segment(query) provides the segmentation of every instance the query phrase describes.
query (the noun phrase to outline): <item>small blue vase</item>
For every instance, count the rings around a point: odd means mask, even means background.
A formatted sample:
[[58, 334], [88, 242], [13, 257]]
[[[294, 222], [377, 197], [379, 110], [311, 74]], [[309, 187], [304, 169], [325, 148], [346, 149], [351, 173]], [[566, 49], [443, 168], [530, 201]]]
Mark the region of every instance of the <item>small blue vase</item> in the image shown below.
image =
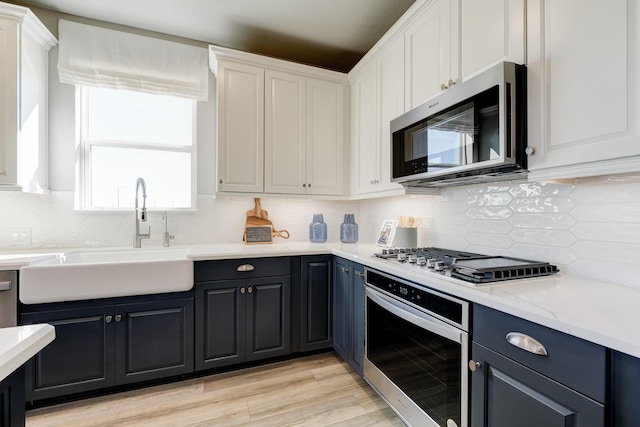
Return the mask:
[[315, 243], [322, 243], [326, 242], [327, 238], [327, 224], [323, 220], [323, 214], [314, 214], [312, 223], [309, 226], [309, 238], [310, 242]]
[[346, 243], [356, 243], [358, 239], [358, 225], [359, 224], [355, 223], [354, 214], [345, 214], [344, 218], [344, 222], [340, 225], [340, 238], [341, 242]]

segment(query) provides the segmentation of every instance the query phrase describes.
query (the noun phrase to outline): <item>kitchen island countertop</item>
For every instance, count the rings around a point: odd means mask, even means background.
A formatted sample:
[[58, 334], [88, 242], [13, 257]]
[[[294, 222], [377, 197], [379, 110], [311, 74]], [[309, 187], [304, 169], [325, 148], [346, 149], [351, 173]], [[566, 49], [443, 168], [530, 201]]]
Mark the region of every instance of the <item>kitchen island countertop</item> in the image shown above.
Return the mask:
[[47, 345], [55, 339], [55, 331], [54, 327], [48, 324], [35, 324], [30, 325], [15, 327], [0, 328], [0, 381], [4, 380], [8, 376], [25, 363]]

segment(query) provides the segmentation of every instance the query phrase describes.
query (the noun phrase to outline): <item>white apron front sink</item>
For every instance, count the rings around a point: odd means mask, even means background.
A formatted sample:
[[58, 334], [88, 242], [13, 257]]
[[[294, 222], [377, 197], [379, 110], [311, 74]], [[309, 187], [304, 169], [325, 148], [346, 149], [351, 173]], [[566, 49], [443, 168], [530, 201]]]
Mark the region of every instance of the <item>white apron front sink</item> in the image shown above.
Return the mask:
[[193, 261], [187, 257], [188, 248], [163, 248], [161, 249], [122, 249], [76, 250], [37, 260], [20, 269], [19, 284], [19, 300], [25, 304], [33, 304], [151, 294], [185, 291], [193, 288]]

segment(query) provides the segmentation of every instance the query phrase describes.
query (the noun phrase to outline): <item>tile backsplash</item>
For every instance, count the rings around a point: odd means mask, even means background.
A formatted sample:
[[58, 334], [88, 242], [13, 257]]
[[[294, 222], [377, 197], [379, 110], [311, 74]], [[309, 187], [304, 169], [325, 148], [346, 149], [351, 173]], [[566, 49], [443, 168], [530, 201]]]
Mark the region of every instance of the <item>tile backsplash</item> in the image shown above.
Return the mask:
[[[262, 205], [277, 229], [288, 229], [292, 240], [304, 241], [308, 240], [308, 226], [314, 213], [322, 213], [328, 226], [328, 241], [339, 242], [339, 226], [345, 213], [354, 213], [360, 228], [360, 242], [374, 243], [383, 219], [394, 219], [401, 215], [422, 216], [424, 220], [418, 231], [418, 244], [422, 246], [437, 246], [497, 255], [506, 255], [550, 262], [558, 265], [563, 272], [583, 277], [640, 287], [640, 175], [585, 179], [572, 184], [525, 182], [485, 184], [443, 189], [439, 196], [402, 196], [356, 201], [322, 201], [303, 199], [262, 198]], [[73, 210], [73, 192], [56, 192], [46, 195], [0, 192], [2, 219], [0, 226], [0, 250], [6, 251], [35, 248], [44, 249], [87, 247], [129, 246], [132, 242], [134, 212], [82, 212]], [[168, 230], [176, 236], [171, 245], [241, 242], [246, 210], [253, 208], [253, 199], [198, 196], [198, 212], [168, 214]], [[143, 246], [161, 246], [164, 227], [162, 212], [151, 212], [143, 230], [150, 225], [152, 238], [143, 242]]]

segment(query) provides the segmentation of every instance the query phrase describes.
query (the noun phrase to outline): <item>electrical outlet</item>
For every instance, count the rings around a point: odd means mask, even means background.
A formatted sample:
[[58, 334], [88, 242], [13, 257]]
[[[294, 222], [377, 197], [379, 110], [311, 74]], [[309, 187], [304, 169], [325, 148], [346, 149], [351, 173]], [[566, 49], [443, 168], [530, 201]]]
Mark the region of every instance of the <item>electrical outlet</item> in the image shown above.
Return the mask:
[[10, 242], [10, 246], [15, 247], [24, 247], [31, 246], [31, 228], [11, 228], [9, 232]]

